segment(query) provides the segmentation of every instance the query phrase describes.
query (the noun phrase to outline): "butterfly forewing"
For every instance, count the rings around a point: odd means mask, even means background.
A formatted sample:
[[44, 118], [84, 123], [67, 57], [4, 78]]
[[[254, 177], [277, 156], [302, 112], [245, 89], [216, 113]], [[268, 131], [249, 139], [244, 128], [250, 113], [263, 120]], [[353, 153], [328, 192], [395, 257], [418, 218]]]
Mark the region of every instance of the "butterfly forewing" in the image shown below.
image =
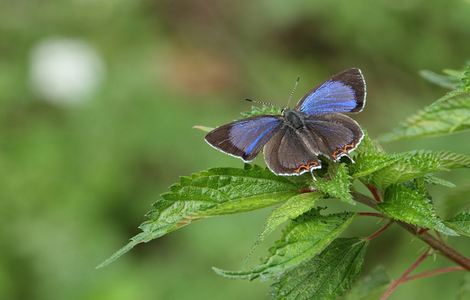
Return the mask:
[[356, 68], [352, 68], [337, 74], [317, 87], [313, 89], [302, 98], [297, 105], [296, 109], [301, 112], [310, 115], [318, 115], [330, 113], [349, 113], [360, 112], [364, 108], [366, 92], [366, 87], [364, 78], [360, 70]]
[[259, 152], [282, 124], [280, 116], [257, 116], [233, 122], [219, 127], [210, 132], [206, 135], [205, 139], [210, 145], [223, 152], [240, 158], [247, 162], [253, 160]]

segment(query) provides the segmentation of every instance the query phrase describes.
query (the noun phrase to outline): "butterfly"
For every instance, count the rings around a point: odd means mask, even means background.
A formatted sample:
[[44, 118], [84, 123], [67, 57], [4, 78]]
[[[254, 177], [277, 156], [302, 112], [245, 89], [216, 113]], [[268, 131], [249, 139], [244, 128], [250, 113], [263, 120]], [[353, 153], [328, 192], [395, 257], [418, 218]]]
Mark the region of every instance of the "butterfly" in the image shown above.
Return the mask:
[[263, 148], [266, 165], [274, 174], [286, 176], [299, 175], [321, 168], [320, 155], [336, 162], [343, 156], [349, 157], [349, 153], [357, 148], [364, 136], [363, 132], [358, 123], [343, 113], [357, 113], [363, 110], [366, 100], [366, 84], [361, 71], [357, 68], [353, 68], [341, 72], [314, 88], [301, 98], [295, 108], [284, 108], [281, 115], [259, 115], [236, 121], [221, 126], [208, 133], [205, 138], [207, 143], [218, 150], [247, 162], [252, 161]]

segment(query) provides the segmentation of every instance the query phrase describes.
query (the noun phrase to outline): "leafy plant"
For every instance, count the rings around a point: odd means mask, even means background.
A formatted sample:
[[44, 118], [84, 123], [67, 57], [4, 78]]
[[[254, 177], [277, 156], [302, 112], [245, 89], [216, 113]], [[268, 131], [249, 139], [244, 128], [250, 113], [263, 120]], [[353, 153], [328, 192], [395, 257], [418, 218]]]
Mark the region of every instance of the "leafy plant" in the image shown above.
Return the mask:
[[[470, 260], [444, 242], [440, 235], [455, 236], [466, 238], [470, 236], [470, 211], [462, 211], [446, 220], [437, 215], [428, 187], [434, 185], [453, 187], [452, 183], [436, 177], [434, 173], [470, 167], [470, 156], [444, 151], [427, 151], [423, 150], [400, 153], [388, 153], [366, 134], [364, 140], [355, 152], [354, 163], [340, 163], [326, 162], [314, 181], [309, 173], [298, 177], [284, 177], [275, 175], [266, 168], [248, 164], [243, 168], [214, 168], [183, 177], [155, 202], [146, 222], [139, 227], [143, 231], [131, 239], [129, 243], [105, 261], [99, 267], [107, 265], [140, 243], [145, 243], [188, 225], [193, 221], [214, 216], [244, 212], [277, 205], [269, 216], [256, 244], [262, 243], [280, 225], [287, 223], [279, 239], [271, 248], [261, 264], [245, 270], [232, 271], [214, 268], [215, 273], [229, 278], [273, 280], [272, 294], [275, 299], [334, 299], [349, 292], [346, 299], [366, 299], [373, 293], [384, 292], [381, 299], [387, 299], [400, 284], [412, 280], [460, 270], [470, 270]], [[384, 141], [449, 134], [470, 129], [470, 102], [469, 79], [470, 73], [468, 69], [459, 73], [447, 72], [450, 77], [425, 76], [442, 85], [454, 88], [451, 92], [408, 119], [391, 132], [380, 138]], [[392, 224], [400, 226], [428, 245], [428, 249], [396, 280], [391, 281], [383, 269], [377, 269], [354, 284], [356, 278], [360, 276], [368, 245]], [[360, 216], [378, 217], [387, 221], [380, 229], [366, 237], [342, 237], [343, 232]], [[410, 274], [432, 253], [440, 254], [456, 265], [414, 275]], [[326, 213], [324, 208], [318, 207], [318, 201], [324, 199], [338, 199], [348, 208], [346, 212]], [[264, 106], [242, 116], [248, 116], [274, 112], [272, 107]], [[358, 192], [353, 186], [353, 182], [361, 182], [371, 194]], [[358, 213], [356, 208], [365, 206], [371, 209]], [[206, 127], [199, 126], [203, 130], [210, 130]]]

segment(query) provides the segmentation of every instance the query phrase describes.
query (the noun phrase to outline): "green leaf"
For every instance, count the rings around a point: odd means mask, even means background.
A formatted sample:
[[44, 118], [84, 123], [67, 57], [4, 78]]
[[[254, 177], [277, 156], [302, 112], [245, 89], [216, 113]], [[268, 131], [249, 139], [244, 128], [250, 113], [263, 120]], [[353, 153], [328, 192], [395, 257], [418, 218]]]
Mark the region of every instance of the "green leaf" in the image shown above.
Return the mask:
[[445, 224], [449, 227], [453, 229], [458, 233], [465, 236], [470, 237], [470, 211], [466, 211], [458, 214], [452, 218], [446, 221]]
[[464, 71], [459, 85], [458, 88], [463, 91], [470, 92], [470, 65], [468, 65]]
[[349, 169], [351, 174], [353, 178], [359, 178], [364, 177], [386, 167], [394, 162], [397, 159], [385, 153], [377, 143], [370, 139], [366, 133], [364, 137], [356, 152], [355, 163], [350, 165]]
[[378, 299], [379, 297], [378, 293], [382, 293], [386, 286], [387, 286], [391, 283], [391, 279], [383, 266], [380, 265], [367, 275], [357, 281], [354, 285], [350, 292], [346, 295], [346, 300], [355, 300]]
[[419, 72], [422, 77], [428, 81], [437, 85], [444, 88], [451, 89], [457, 89], [460, 78], [454, 77], [456, 76], [444, 75], [438, 74], [432, 71], [427, 70], [423, 70]]
[[462, 70], [444, 69], [443, 71], [443, 75], [435, 73], [431, 71], [424, 70], [419, 73], [423, 76], [422, 77], [433, 83], [442, 87], [448, 88], [453, 90], [462, 91], [470, 91], [470, 62], [467, 62]]
[[413, 151], [411, 152], [403, 153], [392, 155], [394, 161], [390, 165], [371, 175], [370, 180], [375, 184], [383, 188], [391, 184], [404, 182], [415, 178], [422, 177], [430, 173], [441, 171], [447, 171], [456, 168], [470, 167], [470, 156], [467, 155], [441, 151], [442, 152], [422, 151]]
[[450, 188], [455, 188], [456, 186], [455, 184], [451, 182], [435, 176], [433, 175], [425, 175], [424, 178], [425, 183], [435, 185], [439, 185]]
[[281, 113], [280, 109], [271, 105], [266, 105], [264, 104], [260, 107], [256, 106], [252, 106], [252, 107], [251, 111], [247, 112], [242, 112], [241, 114], [243, 118], [250, 117], [260, 115], [280, 115]]
[[354, 281], [360, 272], [362, 268], [368, 242], [355, 238], [340, 238], [332, 242], [323, 252], [306, 263], [299, 266], [283, 274], [277, 282], [273, 284], [273, 294], [276, 299], [291, 300], [312, 299], [335, 299], [351, 288]]
[[265, 226], [263, 230], [259, 236], [255, 246], [259, 244], [264, 241], [265, 237], [274, 231], [278, 226], [287, 221], [291, 219], [294, 219], [307, 212], [311, 210], [319, 199], [323, 196], [321, 193], [315, 193], [303, 193], [292, 197], [275, 209], [267, 219]]
[[267, 169], [256, 166], [246, 165], [245, 169], [229, 168], [217, 168], [193, 174], [189, 177], [181, 177], [180, 182], [170, 187], [170, 192], [164, 194], [153, 205], [153, 210], [147, 215], [149, 220], [138, 227], [143, 231], [131, 239], [128, 244], [97, 267], [102, 267], [110, 263], [140, 243], [147, 242], [183, 227], [198, 219], [218, 215], [229, 214], [253, 210], [269, 206], [286, 200], [297, 194], [299, 187], [284, 177], [275, 175]]
[[314, 184], [314, 187], [321, 192], [333, 198], [335, 198], [354, 205], [356, 204], [351, 195], [350, 191], [351, 181], [351, 177], [349, 176], [347, 168], [345, 164], [330, 164], [328, 169], [328, 173], [326, 177], [330, 177], [330, 179], [325, 178], [325, 177], [317, 179]]
[[454, 133], [470, 129], [470, 92], [456, 92], [448, 94], [416, 114], [410, 117], [389, 133], [384, 135], [379, 139], [382, 141], [392, 141], [420, 137], [427, 137]]
[[395, 184], [386, 189], [383, 202], [378, 204], [378, 209], [391, 218], [422, 227], [436, 230], [448, 235], [457, 235], [455, 231], [446, 226], [436, 214], [433, 206], [429, 199], [424, 195], [418, 191], [400, 184]]
[[245, 271], [228, 271], [217, 268], [213, 268], [217, 274], [230, 278], [245, 279], [252, 280], [259, 277], [263, 279], [274, 277], [299, 264], [311, 258], [320, 252], [346, 229], [351, 223], [354, 217], [354, 213], [344, 213], [322, 216], [316, 209], [303, 215], [290, 223], [285, 229], [282, 236], [270, 250], [270, 256], [265, 259], [263, 264], [258, 265], [251, 270]]

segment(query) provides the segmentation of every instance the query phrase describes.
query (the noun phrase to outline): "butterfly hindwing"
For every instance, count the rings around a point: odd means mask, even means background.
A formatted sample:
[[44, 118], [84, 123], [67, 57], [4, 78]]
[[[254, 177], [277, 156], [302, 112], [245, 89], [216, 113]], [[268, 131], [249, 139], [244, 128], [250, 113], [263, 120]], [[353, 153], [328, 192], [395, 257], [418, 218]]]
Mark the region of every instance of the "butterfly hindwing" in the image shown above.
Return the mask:
[[349, 152], [353, 151], [361, 143], [364, 134], [357, 122], [345, 115], [338, 113], [328, 114], [308, 117], [305, 122], [307, 130], [320, 137], [323, 142], [325, 147], [322, 149], [322, 153], [326, 155], [330, 158], [337, 161], [343, 156], [347, 156]]
[[356, 68], [352, 68], [337, 74], [317, 87], [313, 89], [302, 98], [295, 108], [299, 111], [309, 115], [318, 115], [330, 113], [349, 113], [360, 112], [365, 107], [366, 87], [364, 78], [360, 70]]
[[321, 167], [320, 161], [315, 153], [319, 153], [319, 151], [314, 149], [308, 149], [296, 131], [288, 126], [283, 126], [271, 139], [264, 148], [264, 154], [266, 163], [271, 171], [279, 175], [299, 175]]
[[257, 116], [233, 122], [219, 127], [213, 130], [206, 135], [205, 139], [210, 145], [223, 152], [240, 158], [246, 162], [253, 160], [262, 148], [275, 133], [282, 123], [280, 117], [276, 116], [262, 115], [264, 116]]

